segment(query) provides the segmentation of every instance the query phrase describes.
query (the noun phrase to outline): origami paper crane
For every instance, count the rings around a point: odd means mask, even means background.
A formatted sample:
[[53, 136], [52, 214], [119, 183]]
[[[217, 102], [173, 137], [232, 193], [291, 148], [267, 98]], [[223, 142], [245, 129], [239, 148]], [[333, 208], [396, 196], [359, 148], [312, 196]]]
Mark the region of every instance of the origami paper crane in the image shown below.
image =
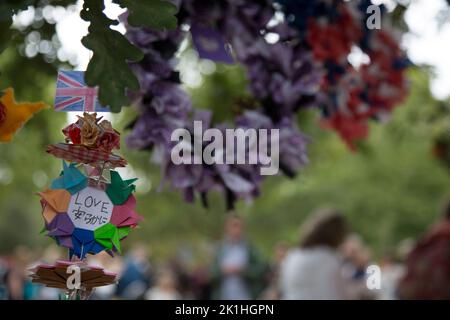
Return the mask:
[[108, 223], [99, 228], [94, 231], [94, 236], [95, 240], [106, 248], [112, 250], [110, 249], [116, 248], [119, 253], [121, 252], [119, 233], [117, 228], [114, 224]]
[[68, 236], [58, 236], [54, 238], [58, 245], [64, 247], [71, 249], [73, 249], [73, 246], [72, 235]]
[[51, 236], [68, 236], [72, 235], [73, 231], [74, 231], [75, 227], [70, 218], [66, 213], [62, 213], [57, 215], [46, 227], [48, 231], [48, 235]]
[[[95, 143], [89, 146], [65, 143], [60, 143], [48, 146], [47, 151], [56, 157], [63, 158], [63, 169], [59, 177], [52, 181], [51, 189], [38, 193], [41, 197], [42, 213], [45, 223], [45, 230], [48, 236], [55, 240], [58, 245], [68, 248], [70, 257], [75, 256], [83, 260], [88, 253], [94, 255], [102, 251], [114, 256], [114, 252], [121, 252], [121, 240], [127, 237], [131, 229], [137, 226], [142, 218], [135, 212], [136, 200], [132, 194], [135, 189], [134, 183], [137, 179], [123, 180], [119, 173], [111, 169], [117, 166], [125, 166], [126, 162], [123, 158], [106, 151], [105, 147], [118, 147], [117, 139], [119, 136], [109, 123], [102, 122], [98, 125], [107, 133], [115, 133], [111, 135], [100, 135], [100, 143]], [[81, 126], [79, 132], [73, 129], [74, 135], [70, 137], [78, 142], [77, 133], [84, 139], [90, 140], [89, 130], [94, 132], [97, 124], [101, 119], [92, 114], [86, 114], [76, 123]], [[69, 125], [65, 135], [73, 128]]]
[[41, 202], [42, 210], [42, 214], [46, 223], [50, 223], [56, 216], [58, 214], [51, 206], [47, 205], [47, 203], [45, 200], [41, 199], [40, 204]]
[[[98, 170], [88, 166], [81, 171], [73, 164], [63, 163], [63, 170], [59, 178], [55, 179], [51, 185], [52, 189], [39, 193], [41, 197], [42, 212], [45, 222], [45, 230], [47, 235], [55, 240], [58, 245], [68, 248], [70, 256], [74, 255], [82, 259], [88, 254], [96, 254], [104, 250], [111, 255], [115, 252], [121, 252], [121, 246], [120, 241], [127, 237], [131, 229], [137, 226], [143, 218], [135, 212], [136, 199], [132, 194], [135, 187], [132, 183], [137, 179], [123, 180], [117, 172], [110, 170], [111, 182], [108, 182]], [[99, 175], [96, 177], [101, 180], [97, 184], [89, 174]]]
[[90, 230], [75, 228], [72, 235], [73, 248], [70, 252], [70, 255], [75, 255], [82, 259], [89, 253], [92, 254], [96, 254], [106, 249], [104, 247], [95, 241], [94, 232]]
[[7, 142], [11, 141], [13, 136], [23, 125], [27, 121], [33, 116], [33, 114], [47, 107], [43, 102], [35, 103], [16, 103], [14, 96], [14, 90], [11, 88], [7, 88], [4, 92], [0, 99], [0, 142]]
[[88, 183], [87, 177], [83, 174], [76, 168], [76, 164], [73, 163], [69, 165], [63, 160], [63, 171], [62, 175], [58, 178], [54, 180], [51, 186], [51, 189], [66, 189], [72, 195], [78, 192], [86, 187]]
[[118, 229], [119, 239], [122, 240], [126, 237], [127, 237], [130, 231], [131, 231], [131, 227], [121, 227], [119, 228]]
[[72, 222], [69, 216], [65, 213], [55, 215], [51, 222], [46, 224], [45, 229], [48, 230], [47, 235], [55, 239], [58, 245], [71, 249], [73, 248], [72, 235], [75, 227]]
[[123, 180], [120, 175], [117, 171], [110, 171], [111, 179], [111, 184], [107, 187], [106, 192], [114, 205], [122, 205], [130, 196], [135, 189], [135, 185], [133, 183], [138, 179], [136, 178], [127, 180]]
[[136, 199], [132, 194], [123, 205], [118, 205], [114, 206], [110, 222], [114, 225], [118, 227], [123, 227], [127, 226], [134, 227], [138, 224], [139, 221], [143, 219], [142, 217], [137, 214], [134, 210], [136, 206]]
[[92, 249], [91, 248], [93, 245], [95, 240], [94, 238], [94, 234], [92, 231], [88, 230], [81, 229], [75, 228], [72, 235], [73, 239], [73, 245], [74, 245], [73, 249], [75, 253], [79, 253], [80, 258], [81, 257], [85, 257], [83, 256]]
[[68, 207], [71, 196], [71, 195], [67, 190], [61, 189], [56, 189], [54, 190], [49, 190], [42, 192], [38, 193], [45, 202], [46, 206], [50, 206], [51, 210], [52, 210], [58, 213], [62, 213], [67, 212]]

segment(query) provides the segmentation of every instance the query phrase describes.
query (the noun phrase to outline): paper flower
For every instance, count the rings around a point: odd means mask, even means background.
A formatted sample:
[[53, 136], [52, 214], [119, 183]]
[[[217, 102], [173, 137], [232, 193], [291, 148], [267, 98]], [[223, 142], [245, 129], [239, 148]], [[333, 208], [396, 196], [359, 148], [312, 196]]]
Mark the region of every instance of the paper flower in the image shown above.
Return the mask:
[[67, 272], [69, 267], [73, 265], [76, 265], [80, 267], [81, 285], [81, 289], [88, 292], [92, 291], [93, 288], [109, 285], [115, 283], [118, 275], [115, 273], [107, 272], [99, 267], [89, 266], [81, 262], [62, 261], [58, 261], [53, 265], [45, 264], [41, 264], [29, 270], [31, 273], [30, 277], [31, 277], [33, 283], [38, 283], [48, 287], [68, 290], [67, 285], [67, 280], [73, 273]]
[[14, 134], [22, 127], [24, 123], [28, 121], [34, 114], [42, 109], [46, 108], [46, 104], [41, 102], [37, 103], [31, 103], [27, 102], [23, 103], [16, 103], [14, 96], [14, 90], [11, 88], [7, 88], [4, 92], [0, 99], [0, 142], [7, 142], [11, 141]]
[[96, 114], [92, 114], [84, 113], [84, 118], [81, 124], [81, 144], [82, 144], [88, 147], [95, 147], [98, 139], [101, 133], [100, 128], [97, 124]]
[[120, 134], [115, 130], [113, 128], [110, 122], [106, 120], [101, 121], [102, 117], [97, 118], [97, 113], [90, 114], [85, 112], [82, 117], [79, 116], [77, 122], [71, 124], [63, 129], [63, 133], [66, 137], [66, 141], [76, 145], [82, 145], [94, 149], [98, 148], [105, 152], [109, 153], [114, 149], [120, 149]]
[[[74, 255], [82, 259], [88, 254], [96, 254], [105, 250], [111, 254], [116, 251], [121, 252], [120, 241], [126, 237], [132, 228], [136, 227], [142, 218], [135, 212], [136, 200], [132, 194], [135, 188], [133, 182], [137, 179], [123, 180], [116, 171], [110, 171], [111, 181], [107, 182], [97, 170], [90, 170], [85, 168], [81, 170], [74, 164], [68, 165], [63, 161], [63, 171], [60, 177], [54, 180], [51, 185], [52, 189], [39, 193], [41, 197], [42, 213], [45, 223], [45, 228], [47, 235], [55, 240], [58, 245], [68, 248], [70, 256]], [[98, 173], [97, 181], [90, 177]]]
[[112, 149], [120, 149], [120, 134], [114, 129], [109, 121], [105, 120], [101, 121], [102, 117], [97, 118], [96, 113], [90, 114], [85, 112], [82, 117], [79, 116], [77, 121], [64, 128], [62, 131], [66, 138], [66, 143], [58, 143], [47, 146], [47, 152], [54, 156], [70, 162], [89, 164], [94, 166], [98, 165], [102, 166], [107, 164], [113, 167], [125, 167], [127, 162], [121, 157], [112, 153]]

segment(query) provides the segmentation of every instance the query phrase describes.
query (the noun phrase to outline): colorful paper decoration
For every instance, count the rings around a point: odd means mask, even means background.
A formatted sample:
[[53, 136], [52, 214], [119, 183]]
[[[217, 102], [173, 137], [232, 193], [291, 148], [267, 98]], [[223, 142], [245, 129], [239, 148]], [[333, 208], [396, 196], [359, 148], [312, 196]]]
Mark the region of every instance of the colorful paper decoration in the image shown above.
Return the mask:
[[[63, 160], [63, 168], [59, 177], [53, 180], [49, 189], [39, 193], [44, 223], [43, 233], [55, 240], [58, 245], [68, 249], [70, 260], [76, 257], [82, 261], [88, 253], [94, 255], [104, 251], [113, 256], [115, 251], [121, 253], [121, 242], [139, 222], [142, 218], [135, 211], [136, 201], [132, 193], [135, 189], [134, 183], [137, 179], [123, 180], [119, 173], [112, 169], [119, 167], [125, 167], [127, 163], [125, 159], [111, 152], [120, 148], [120, 133], [113, 128], [110, 122], [86, 111], [108, 112], [109, 108], [99, 105], [97, 89], [88, 87], [84, 79], [84, 72], [76, 71], [60, 71], [58, 75], [54, 110], [67, 112], [76, 111], [85, 111], [82, 116], [78, 116], [78, 120], [62, 130], [66, 142], [48, 145], [46, 151], [54, 156]], [[93, 288], [113, 283], [116, 278], [115, 274], [108, 274], [100, 268], [90, 267], [81, 262], [76, 264], [84, 270], [81, 276], [82, 288], [69, 289], [67, 281], [69, 276], [66, 269], [75, 262], [58, 261], [56, 265], [40, 265], [33, 269], [31, 276], [34, 282], [48, 286], [68, 290], [67, 298], [72, 299], [87, 299]], [[35, 112], [46, 105], [25, 103], [19, 105], [15, 103], [12, 89], [8, 89], [0, 101], [0, 141], [9, 141], [16, 130]]]
[[104, 183], [100, 186], [96, 186], [97, 181], [86, 175], [73, 164], [69, 165], [63, 162], [64, 169], [62, 175], [51, 183], [52, 189], [40, 193], [44, 219], [47, 235], [55, 239], [58, 244], [70, 249], [70, 254], [82, 259], [88, 254], [96, 254], [105, 250], [111, 254], [115, 251], [121, 252], [120, 241], [128, 235], [130, 228], [135, 228], [142, 218], [135, 212], [136, 202], [132, 192], [136, 187], [132, 184], [136, 179], [127, 180], [123, 181], [118, 172], [110, 170], [111, 183]]
[[120, 149], [120, 134], [112, 126], [110, 122], [97, 117], [96, 113], [91, 114], [86, 113], [76, 121], [62, 130], [67, 143], [61, 143], [48, 146], [47, 151], [57, 157], [63, 159], [63, 169], [59, 177], [52, 181], [50, 189], [37, 194], [41, 197], [42, 213], [45, 223], [44, 231], [50, 237], [54, 239], [58, 245], [68, 248], [70, 257], [75, 256], [83, 260], [87, 254], [95, 254], [105, 251], [112, 255], [116, 252], [121, 252], [120, 242], [128, 235], [131, 229], [136, 227], [142, 218], [135, 212], [136, 200], [132, 194], [135, 190], [134, 182], [138, 179], [124, 180], [117, 171], [111, 169], [118, 166], [125, 166], [126, 161], [120, 157], [112, 154], [112, 149]]
[[68, 126], [62, 130], [66, 138], [66, 143], [60, 143], [49, 145], [46, 151], [56, 157], [72, 162], [88, 164], [94, 166], [99, 164], [106, 163], [112, 167], [122, 167], [126, 166], [126, 160], [119, 156], [112, 153], [112, 150], [120, 148], [120, 133], [113, 129], [111, 123], [106, 120], [101, 121], [102, 117], [98, 118], [96, 113], [90, 114], [85, 112], [82, 117], [78, 117], [78, 121]]
[[55, 111], [65, 111], [63, 112], [74, 111], [99, 112], [110, 112], [109, 108], [101, 105], [98, 100], [98, 94], [97, 89], [88, 87], [84, 79], [84, 72], [80, 71], [59, 71], [58, 75], [55, 102]]
[[60, 178], [54, 180], [51, 186], [51, 189], [66, 189], [72, 195], [78, 192], [86, 187], [88, 181], [87, 177], [80, 172], [73, 163], [69, 165], [63, 160], [63, 171], [61, 174]]
[[[41, 264], [29, 270], [32, 282], [44, 285], [48, 287], [62, 289], [67, 291], [66, 299], [87, 299], [94, 288], [109, 285], [115, 283], [118, 275], [115, 273], [105, 271], [103, 268], [93, 266], [89, 266], [82, 262], [64, 261], [58, 261], [54, 264]], [[68, 272], [68, 268], [74, 265], [80, 267], [81, 288], [77, 289], [67, 290], [67, 283], [69, 277], [71, 276], [72, 272]]]
[[132, 192], [135, 190], [135, 186], [133, 184], [137, 179], [122, 180], [122, 179], [118, 173], [112, 170], [111, 175], [111, 184], [107, 186], [106, 192], [112, 201], [116, 205], [120, 205], [124, 204], [126, 200], [130, 197]]
[[7, 88], [1, 96], [0, 101], [0, 142], [8, 142], [12, 140], [13, 136], [23, 125], [26, 122], [37, 112], [47, 107], [47, 105], [41, 102], [37, 103], [28, 103], [30, 102], [18, 103], [15, 100], [13, 88]]
[[113, 167], [125, 167], [127, 163], [126, 160], [117, 155], [107, 153], [101, 150], [88, 148], [84, 146], [80, 145], [76, 145], [63, 143], [58, 143], [51, 145], [47, 146], [47, 152], [58, 158], [64, 159], [70, 162], [83, 163], [90, 164], [94, 165], [102, 162], [109, 163]]

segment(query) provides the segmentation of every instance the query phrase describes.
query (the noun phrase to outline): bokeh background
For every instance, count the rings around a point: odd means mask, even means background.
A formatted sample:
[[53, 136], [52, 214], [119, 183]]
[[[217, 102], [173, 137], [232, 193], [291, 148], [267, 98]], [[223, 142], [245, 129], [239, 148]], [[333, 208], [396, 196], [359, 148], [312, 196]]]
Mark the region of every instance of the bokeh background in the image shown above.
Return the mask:
[[[432, 93], [430, 83], [440, 71], [414, 57], [414, 40], [408, 47], [411, 59], [417, 64], [409, 69], [410, 93], [406, 101], [394, 111], [391, 120], [385, 123], [372, 123], [370, 138], [359, 144], [357, 152], [351, 152], [334, 133], [320, 128], [316, 110], [301, 111], [298, 116], [299, 127], [313, 139], [309, 147], [310, 163], [293, 179], [272, 176], [263, 183], [262, 196], [251, 203], [239, 203], [236, 210], [246, 221], [247, 235], [267, 259], [271, 259], [277, 242], [284, 241], [293, 245], [297, 243], [299, 227], [310, 212], [318, 207], [330, 205], [341, 210], [349, 220], [353, 230], [358, 233], [371, 250], [373, 260], [377, 261], [409, 239], [416, 240], [440, 214], [440, 205], [450, 194], [450, 170], [433, 152], [437, 132], [442, 133], [450, 118], [450, 100], [445, 98], [445, 89], [440, 89], [439, 99]], [[137, 190], [138, 212], [146, 218], [124, 243], [125, 253], [137, 244], [144, 245], [151, 253], [152, 262], [161, 263], [177, 257], [189, 266], [204, 265], [211, 255], [213, 243], [221, 237], [224, 221], [228, 215], [223, 197], [219, 193], [212, 196], [209, 209], [202, 207], [201, 203], [186, 204], [177, 192], [166, 187], [159, 190], [161, 181], [160, 168], [151, 162], [151, 153], [129, 150], [123, 141], [120, 154], [130, 162], [128, 168], [121, 171], [126, 177], [138, 177]], [[43, 224], [37, 192], [47, 187], [60, 172], [61, 162], [45, 152], [45, 145], [63, 140], [61, 130], [72, 118], [49, 109], [38, 113], [17, 135], [12, 143], [0, 145], [0, 255], [7, 256], [25, 248], [37, 257], [45, 253], [54, 241], [40, 234]], [[34, 11], [33, 18], [18, 26], [23, 32], [0, 57], [0, 87], [14, 86], [18, 100], [43, 101], [52, 106], [57, 68], [81, 68], [84, 57], [77, 56], [76, 50], [62, 46], [62, 34], [58, 27], [58, 15], [64, 16], [61, 8], [48, 9], [44, 6]], [[213, 109], [215, 120], [228, 120], [233, 116], [232, 102], [238, 97], [245, 97], [245, 74], [240, 66], [224, 66], [200, 60], [187, 42], [179, 54], [182, 77], [196, 107]], [[128, 134], [127, 127], [138, 111], [131, 107], [109, 116], [115, 128], [122, 133], [122, 139]], [[428, 1], [438, 3], [435, 17], [430, 24], [436, 25], [436, 34], [448, 29], [448, 8], [445, 1]], [[414, 24], [424, 21], [405, 20], [411, 3], [407, 3], [397, 20], [415, 30], [407, 36], [421, 36]], [[449, 87], [448, 82], [443, 85], [442, 80], [437, 87]], [[77, 5], [69, 9], [76, 13]], [[445, 32], [448, 42], [450, 33]]]

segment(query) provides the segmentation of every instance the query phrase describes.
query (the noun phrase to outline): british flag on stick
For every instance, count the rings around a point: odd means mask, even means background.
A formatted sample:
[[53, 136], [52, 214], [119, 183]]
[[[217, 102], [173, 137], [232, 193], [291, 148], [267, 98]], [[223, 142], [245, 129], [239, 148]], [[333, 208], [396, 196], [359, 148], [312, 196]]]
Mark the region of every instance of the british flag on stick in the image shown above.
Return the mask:
[[59, 71], [57, 80], [57, 84], [55, 102], [55, 111], [70, 112], [80, 111], [91, 112], [110, 112], [109, 108], [101, 105], [100, 104], [97, 97], [98, 93], [96, 88], [92, 88], [87, 86], [84, 80], [84, 72], [80, 71]]

